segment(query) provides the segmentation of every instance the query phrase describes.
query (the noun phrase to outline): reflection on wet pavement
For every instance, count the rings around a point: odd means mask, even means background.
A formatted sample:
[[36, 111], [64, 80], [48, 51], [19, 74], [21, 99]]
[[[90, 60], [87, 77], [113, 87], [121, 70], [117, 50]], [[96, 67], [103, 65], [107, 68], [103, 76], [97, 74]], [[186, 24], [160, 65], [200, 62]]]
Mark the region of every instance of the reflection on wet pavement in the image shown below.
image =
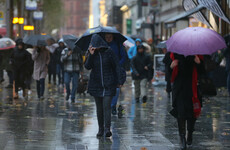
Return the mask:
[[[61, 87], [49, 85], [46, 90], [46, 97], [43, 101], [36, 99], [35, 88], [33, 85], [32, 95], [27, 99], [21, 97], [17, 100], [12, 100], [12, 95], [10, 90], [5, 88], [4, 84], [0, 84], [0, 150], [57, 150], [74, 149], [81, 150], [85, 149], [94, 150], [155, 150], [170, 150], [179, 149], [179, 140], [176, 120], [168, 113], [171, 108], [171, 100], [167, 98], [164, 87], [156, 87], [150, 86], [149, 91], [149, 98], [146, 104], [141, 103], [136, 104], [134, 98], [134, 90], [131, 85], [131, 78], [123, 88], [120, 97], [120, 103], [125, 109], [123, 112], [123, 117], [112, 116], [112, 125], [113, 137], [108, 139], [104, 138], [97, 139], [96, 134], [98, 129], [96, 115], [96, 111], [94, 101], [89, 95], [83, 96], [78, 95], [77, 101], [73, 104], [65, 100], [64, 95], [64, 89]], [[187, 149], [200, 150], [224, 150], [230, 149], [230, 101], [229, 97], [219, 96], [205, 99], [201, 117], [197, 120], [196, 129], [194, 133], [194, 139], [193, 146]]]

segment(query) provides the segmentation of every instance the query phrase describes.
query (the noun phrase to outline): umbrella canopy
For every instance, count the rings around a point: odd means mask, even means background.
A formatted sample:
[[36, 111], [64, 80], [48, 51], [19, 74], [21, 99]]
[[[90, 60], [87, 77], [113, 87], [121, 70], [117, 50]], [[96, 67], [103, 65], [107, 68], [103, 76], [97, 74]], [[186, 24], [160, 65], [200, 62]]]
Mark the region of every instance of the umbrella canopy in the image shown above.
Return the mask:
[[131, 47], [135, 46], [135, 41], [131, 38], [127, 36], [124, 36], [128, 39], [122, 44], [125, 46], [130, 48]]
[[226, 46], [224, 38], [222, 37], [216, 32], [210, 29], [199, 27], [189, 27], [175, 33], [172, 37], [169, 38], [166, 43], [167, 47], [167, 50], [171, 52], [180, 54], [185, 56], [192, 55], [209, 55], [221, 49], [226, 48]]
[[14, 48], [16, 44], [12, 39], [8, 38], [1, 38], [0, 41], [0, 50], [5, 50], [9, 49]]
[[145, 41], [145, 39], [143, 35], [139, 34], [135, 35], [131, 35], [130, 37], [135, 40], [137, 39], [141, 39], [141, 41]]
[[112, 27], [106, 26], [108, 27], [99, 26], [97, 27], [88, 29], [78, 40], [75, 44], [82, 50], [85, 51], [88, 49], [92, 35], [95, 34], [99, 34], [104, 40], [104, 36], [106, 33], [110, 33], [114, 35], [114, 40], [118, 41], [117, 42], [122, 44], [123, 42], [127, 40], [121, 33], [114, 28]]
[[75, 46], [75, 44], [78, 39], [76, 36], [72, 35], [63, 35], [63, 40], [64, 42], [67, 46], [68, 47], [72, 50], [74, 50]]
[[[42, 44], [43, 46], [45, 41], [46, 43], [46, 40], [52, 38], [50, 35], [40, 35], [36, 34], [38, 35], [33, 35], [27, 36], [23, 38], [23, 42], [26, 44], [34, 46], [38, 46], [39, 43], [44, 43]], [[39, 41], [41, 42], [38, 42]]]
[[157, 48], [162, 48], [160, 49], [167, 48], [166, 43], [166, 41], [161, 41], [163, 42], [158, 43], [156, 47]]

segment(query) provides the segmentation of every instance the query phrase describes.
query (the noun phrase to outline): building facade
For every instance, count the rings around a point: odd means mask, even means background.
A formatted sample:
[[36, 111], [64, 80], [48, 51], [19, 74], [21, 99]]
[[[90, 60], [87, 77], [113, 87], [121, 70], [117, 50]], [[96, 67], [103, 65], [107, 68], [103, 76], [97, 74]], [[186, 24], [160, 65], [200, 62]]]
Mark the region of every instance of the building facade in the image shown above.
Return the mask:
[[65, 13], [66, 11], [64, 22], [64, 26], [65, 27], [61, 28], [60, 34], [62, 35], [67, 34], [73, 34], [77, 36], [79, 36], [81, 35], [88, 29], [89, 25], [89, 18], [90, 0], [63, 0], [64, 7]]

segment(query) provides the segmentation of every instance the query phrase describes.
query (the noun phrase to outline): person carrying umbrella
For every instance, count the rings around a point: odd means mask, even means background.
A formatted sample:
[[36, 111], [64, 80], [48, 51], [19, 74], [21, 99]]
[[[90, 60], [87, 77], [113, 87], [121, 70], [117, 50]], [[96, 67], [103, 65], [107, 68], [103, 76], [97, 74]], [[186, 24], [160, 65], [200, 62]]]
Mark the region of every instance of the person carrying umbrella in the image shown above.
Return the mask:
[[[66, 88], [67, 93], [66, 98], [68, 101], [71, 94], [71, 102], [74, 103], [75, 101], [75, 95], [78, 87], [79, 75], [83, 70], [83, 59], [81, 53], [77, 50], [79, 49], [75, 49], [75, 47], [74, 43], [76, 42], [77, 38], [78, 37], [70, 37], [70, 39], [65, 39], [65, 35], [64, 37], [64, 41], [67, 45], [68, 46], [64, 49], [63, 50], [61, 54], [61, 61], [63, 62], [64, 66], [64, 80]], [[72, 78], [72, 91], [70, 91], [70, 84]]]
[[38, 98], [42, 100], [44, 99], [45, 83], [45, 79], [47, 75], [48, 71], [48, 65], [50, 60], [50, 56], [49, 52], [46, 48], [46, 43], [47, 42], [38, 40], [37, 45], [34, 50], [32, 54], [32, 58], [34, 62], [34, 66], [33, 77], [36, 81], [37, 90], [37, 94]]
[[54, 53], [55, 56], [57, 61], [57, 65], [56, 72], [58, 76], [58, 84], [61, 85], [59, 84], [64, 84], [64, 66], [62, 61], [61, 60], [61, 54], [64, 48], [65, 49], [66, 47], [64, 43], [63, 39], [61, 39], [58, 41], [59, 47], [57, 47]]
[[21, 87], [23, 91], [23, 96], [25, 97], [27, 95], [27, 91], [25, 90], [26, 86], [25, 84], [26, 74], [27, 69], [25, 69], [28, 64], [29, 62], [30, 64], [30, 53], [25, 50], [25, 47], [23, 42], [22, 39], [18, 39], [16, 42], [16, 46], [11, 56], [10, 61], [13, 67], [13, 78], [15, 82], [15, 94], [14, 98], [17, 99], [18, 97], [18, 93], [19, 87]]
[[137, 46], [141, 44], [142, 43], [141, 39], [137, 38], [135, 41], [135, 46], [131, 47], [128, 51], [128, 58], [131, 60], [135, 55], [136, 57], [137, 51]]
[[91, 40], [89, 50], [89, 55], [87, 59], [86, 58], [85, 67], [86, 69], [91, 70], [90, 77], [88, 85], [88, 93], [95, 98], [95, 100], [97, 111], [97, 118], [98, 122], [99, 130], [96, 137], [100, 137], [104, 135], [104, 130], [105, 132], [105, 136], [108, 137], [112, 136], [112, 134], [110, 130], [111, 122], [111, 103], [113, 96], [115, 96], [117, 87], [121, 87], [122, 83], [122, 79], [120, 75], [120, 68], [119, 61], [117, 56], [111, 49], [106, 42], [102, 39], [100, 35], [96, 34], [93, 34]]
[[[166, 41], [167, 48], [170, 53], [170, 57], [171, 61], [170, 65], [169, 70], [172, 74], [171, 81], [173, 83], [172, 90], [172, 105], [173, 109], [169, 112], [177, 119], [180, 138], [183, 150], [187, 148], [186, 144], [191, 145], [193, 139], [192, 135], [194, 130], [195, 123], [197, 119], [201, 114], [202, 100], [202, 94], [200, 88], [201, 88], [199, 80], [202, 74], [206, 74], [203, 61], [203, 55], [209, 55], [218, 50], [226, 47], [224, 40], [219, 34], [212, 30], [204, 28], [197, 27], [186, 28], [177, 32], [171, 37]], [[187, 125], [187, 138], [185, 138], [186, 132], [186, 123]]]
[[[105, 33], [105, 41], [106, 41], [108, 45], [113, 51], [117, 56], [119, 58], [119, 62], [120, 66], [123, 66], [125, 62], [126, 58], [126, 53], [124, 49], [123, 50], [123, 46], [122, 43], [118, 43], [118, 41], [115, 41], [114, 37], [112, 33]], [[117, 88], [116, 93], [117, 94], [113, 97], [111, 105], [112, 109], [112, 114], [115, 115], [117, 114], [117, 110], [116, 107], [119, 96], [120, 90], [120, 88]]]

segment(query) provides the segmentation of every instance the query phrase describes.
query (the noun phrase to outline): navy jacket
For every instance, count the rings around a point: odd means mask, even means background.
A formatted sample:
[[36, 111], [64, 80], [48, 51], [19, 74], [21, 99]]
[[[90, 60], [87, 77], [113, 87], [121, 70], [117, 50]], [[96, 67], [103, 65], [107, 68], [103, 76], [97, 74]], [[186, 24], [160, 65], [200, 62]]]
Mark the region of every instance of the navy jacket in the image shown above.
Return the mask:
[[85, 66], [86, 69], [91, 70], [90, 77], [88, 85], [88, 93], [93, 96], [95, 97], [114, 96], [116, 92], [116, 89], [117, 85], [121, 85], [122, 83], [120, 75], [120, 67], [118, 59], [115, 53], [110, 49], [106, 43], [99, 35], [96, 34], [92, 36], [91, 42], [91, 46], [96, 48], [100, 48], [100, 50], [96, 50], [94, 54], [92, 55], [90, 54], [86, 61]]

